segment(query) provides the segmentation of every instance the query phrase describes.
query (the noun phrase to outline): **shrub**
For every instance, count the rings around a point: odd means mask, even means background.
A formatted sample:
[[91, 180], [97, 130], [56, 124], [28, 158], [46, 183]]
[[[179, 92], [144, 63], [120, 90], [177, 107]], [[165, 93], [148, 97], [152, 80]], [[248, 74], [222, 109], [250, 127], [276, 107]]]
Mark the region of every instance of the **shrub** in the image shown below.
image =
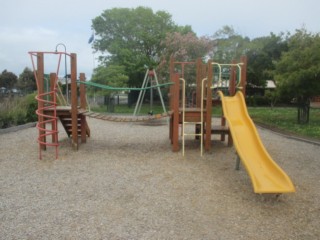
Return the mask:
[[35, 97], [35, 94], [30, 94], [24, 97], [12, 97], [4, 99], [0, 105], [0, 128], [7, 128], [12, 126], [24, 124], [30, 122], [36, 121], [37, 120], [37, 116], [35, 112], [37, 108], [37, 102], [34, 97]]
[[10, 110], [12, 106], [10, 105], [12, 105], [8, 99], [5, 99], [1, 102], [0, 107], [0, 128], [5, 128], [10, 127], [13, 121], [12, 114], [11, 116]]
[[26, 122], [32, 122], [37, 121], [37, 117], [36, 112], [38, 104], [36, 99], [35, 98], [36, 94], [34, 93], [35, 94], [30, 94], [26, 96], [26, 105], [27, 103], [26, 110]]
[[264, 96], [255, 95], [253, 96], [247, 96], [246, 98], [246, 102], [248, 106], [254, 106], [252, 107], [259, 106], [269, 106], [270, 104], [269, 105], [269, 100], [268, 98]]

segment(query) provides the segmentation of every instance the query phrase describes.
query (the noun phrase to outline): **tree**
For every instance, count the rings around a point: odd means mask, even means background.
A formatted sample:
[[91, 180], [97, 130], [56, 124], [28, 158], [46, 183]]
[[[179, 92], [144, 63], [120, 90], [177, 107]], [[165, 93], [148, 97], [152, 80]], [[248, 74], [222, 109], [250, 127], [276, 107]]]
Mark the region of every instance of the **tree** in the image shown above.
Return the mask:
[[[247, 83], [248, 88], [264, 87], [266, 84], [266, 80], [271, 79], [272, 79], [268, 74], [269, 70], [273, 69], [272, 59], [267, 55], [267, 53], [262, 50], [256, 50], [252, 49], [247, 52], [248, 65], [247, 70], [247, 79], [248, 79]], [[251, 91], [247, 91], [248, 93]]]
[[173, 32], [177, 27], [171, 19], [171, 15], [163, 11], [153, 12], [151, 8], [139, 7], [134, 9], [124, 8], [115, 8], [106, 10], [92, 21], [92, 25], [98, 38], [94, 41], [94, 49], [105, 54], [99, 58], [102, 63], [111, 63], [115, 65], [121, 65], [125, 67], [125, 71], [129, 78], [129, 86], [140, 86], [142, 81], [145, 69], [145, 64], [149, 67], [154, 67], [158, 64], [162, 50], [161, 43], [165, 38], [168, 32]]
[[15, 85], [17, 82], [17, 77], [14, 73], [10, 72], [9, 72], [6, 70], [4, 70], [0, 75], [0, 87], [4, 87], [8, 89], [12, 89]]
[[[195, 61], [198, 57], [203, 58], [208, 55], [209, 51], [211, 51], [212, 47], [212, 40], [208, 37], [199, 37], [194, 33], [190, 31], [186, 33], [182, 31], [180, 32], [168, 33], [165, 39], [162, 43], [162, 47], [163, 49], [162, 54], [161, 61], [157, 69], [159, 73], [159, 75], [164, 76], [168, 73], [169, 65], [170, 58], [173, 56], [176, 61], [187, 62]], [[195, 81], [195, 73], [196, 67], [192, 65], [192, 69], [189, 68], [185, 69], [185, 75], [188, 76]]]
[[283, 52], [287, 51], [287, 38], [282, 32], [278, 35], [271, 33], [270, 36], [256, 38], [251, 41], [249, 45], [246, 53], [248, 60], [247, 75], [248, 83], [247, 87], [248, 87], [247, 92], [250, 93], [250, 89], [257, 87], [264, 87], [266, 84], [266, 80], [274, 80], [273, 74], [274, 76], [275, 65], [279, 60]]
[[38, 89], [37, 88], [35, 77], [33, 71], [26, 67], [23, 71], [19, 76], [17, 84], [17, 87], [21, 90], [27, 92], [31, 92]]
[[309, 119], [310, 98], [314, 96], [319, 95], [320, 91], [320, 37], [319, 33], [313, 34], [303, 28], [295, 31], [297, 32], [288, 39], [288, 51], [282, 54], [280, 61], [276, 65], [276, 80], [280, 89], [282, 94], [295, 99], [298, 107], [298, 123], [308, 123]]
[[[113, 65], [103, 66], [101, 65], [95, 69], [92, 78], [92, 82], [108, 86], [108, 87], [112, 87], [119, 88], [127, 87], [128, 78], [129, 77], [125, 75], [125, 71], [123, 66]], [[105, 102], [108, 106], [108, 111], [113, 112], [113, 100], [112, 96], [116, 93], [120, 91], [118, 90], [113, 90], [115, 91], [101, 88], [103, 89], [97, 88], [99, 89], [94, 89], [94, 94], [96, 93], [101, 96], [104, 96]]]
[[204, 36], [199, 38], [196, 34], [192, 32], [185, 33], [177, 32], [172, 33], [168, 33], [162, 45], [164, 50], [162, 54], [162, 58], [166, 59], [168, 61], [172, 55], [177, 61], [190, 61], [194, 60], [199, 57], [205, 57], [209, 52], [212, 48], [212, 40], [209, 38]]
[[[129, 77], [125, 75], [124, 67], [122, 66], [114, 65], [110, 65], [106, 67], [104, 66], [100, 66], [95, 69], [92, 78], [91, 82], [97, 83], [108, 86], [118, 88], [127, 87], [128, 78]], [[113, 91], [105, 89], [95, 89], [97, 90], [95, 91], [99, 93], [99, 95], [109, 96], [113, 93], [115, 93], [115, 91]]]
[[245, 54], [247, 47], [250, 42], [250, 40], [248, 37], [244, 37], [237, 33], [235, 31], [232, 26], [226, 26], [223, 26], [220, 30], [216, 31], [212, 37], [213, 39], [214, 46], [210, 56], [214, 61], [222, 63], [229, 63], [234, 59], [239, 59], [241, 55]]
[[271, 108], [272, 110], [275, 105], [279, 98], [279, 92], [277, 91], [266, 90], [265, 95], [266, 98], [270, 104], [270, 105]]

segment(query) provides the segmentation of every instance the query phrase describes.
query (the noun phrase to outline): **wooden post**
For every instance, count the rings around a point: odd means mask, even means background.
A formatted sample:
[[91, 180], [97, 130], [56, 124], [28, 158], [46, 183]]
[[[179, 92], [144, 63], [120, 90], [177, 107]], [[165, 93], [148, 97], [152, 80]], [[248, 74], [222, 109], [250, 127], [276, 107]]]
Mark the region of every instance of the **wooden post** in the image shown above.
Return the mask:
[[174, 68], [174, 57], [171, 56], [170, 59], [169, 67], [170, 75], [170, 79], [173, 80]]
[[241, 82], [240, 86], [242, 87], [242, 92], [245, 98], [246, 94], [246, 90], [247, 78], [247, 57], [245, 56], [241, 56], [240, 61], [243, 63], [241, 67]]
[[[169, 96], [168, 96], [170, 100], [169, 103], [169, 107], [171, 112], [172, 110], [172, 114], [170, 115], [169, 130], [169, 136], [171, 144], [173, 144], [173, 127], [174, 111], [173, 107], [174, 95], [175, 88], [174, 84], [170, 86]], [[169, 77], [171, 82], [174, 82], [173, 76], [174, 64], [174, 59], [171, 55], [169, 65]]]
[[[168, 98], [169, 96], [169, 108], [172, 113], [170, 116], [169, 131], [169, 139], [171, 140], [171, 144], [173, 144], [173, 124], [174, 112], [173, 105], [174, 107], [173, 101], [174, 103], [174, 98], [175, 84], [171, 84], [173, 85], [170, 85], [169, 93]], [[172, 74], [170, 70], [170, 81], [173, 82], [174, 82], [173, 76], [173, 72]], [[170, 69], [171, 67], [171, 60], [170, 62]]]
[[[44, 87], [44, 54], [39, 52], [38, 54], [37, 52], [37, 70], [38, 90], [38, 97], [41, 99], [43, 99]], [[44, 102], [42, 101], [38, 101], [38, 123], [40, 128], [39, 131], [40, 141], [44, 143], [46, 142], [45, 131], [46, 130], [40, 130], [46, 128], [46, 124], [42, 122], [44, 122], [43, 112]], [[44, 144], [40, 144], [40, 148], [43, 150], [46, 150], [46, 145]]]
[[76, 80], [77, 76], [77, 57], [75, 53], [71, 53], [70, 62], [71, 60], [71, 109], [72, 129], [72, 146], [74, 150], [78, 150], [78, 108], [77, 110], [78, 105], [77, 86]]
[[[86, 126], [87, 128], [86, 116], [82, 114], [81, 114], [80, 118], [81, 126], [81, 143], [86, 143]], [[84, 84], [80, 84], [80, 108], [82, 109], [86, 109], [86, 89]], [[80, 81], [83, 82], [86, 80], [85, 75], [84, 73], [80, 73]]]
[[[237, 68], [235, 66], [231, 66], [230, 73], [231, 71], [230, 75], [229, 84], [229, 94], [230, 96], [234, 96], [236, 92], [236, 74]], [[232, 64], [235, 64], [236, 63], [234, 59], [232, 62]]]
[[211, 87], [212, 83], [213, 71], [212, 60], [209, 60], [208, 63], [207, 70], [208, 68], [208, 73], [207, 78], [208, 78], [207, 82], [206, 95], [206, 108], [205, 131], [205, 150], [209, 151], [211, 148], [211, 126], [212, 118], [211, 120], [212, 110], [212, 91]]
[[179, 74], [177, 73], [173, 74], [172, 75], [172, 79], [174, 83], [174, 90], [172, 102], [173, 106], [172, 111], [173, 109], [172, 120], [172, 144], [173, 142], [172, 150], [175, 151], [179, 151], [179, 91], [180, 93]]
[[52, 92], [52, 94], [50, 94], [50, 101], [53, 101], [54, 100], [54, 96], [55, 92], [54, 94], [55, 87], [54, 84], [55, 86], [56, 74], [57, 73], [50, 73], [50, 92]]
[[[86, 91], [85, 84], [80, 84], [79, 88], [80, 94], [80, 108], [85, 109], [86, 109], [87, 105], [86, 100]], [[84, 73], [80, 73], [80, 80], [81, 82], [85, 82], [86, 78]]]
[[[50, 101], [54, 102], [55, 96], [53, 95], [57, 94], [55, 92], [56, 77], [56, 73], [50, 73], [50, 92], [52, 92], [52, 94], [50, 94]], [[52, 141], [53, 143], [57, 143], [58, 142], [58, 138], [57, 133], [56, 133], [52, 134]], [[52, 124], [52, 130], [55, 132], [57, 131], [57, 121], [52, 121], [51, 126]], [[56, 115], [53, 111], [53, 116], [55, 116]]]
[[202, 71], [202, 62], [201, 58], [198, 58], [196, 62], [196, 107], [199, 108], [201, 107], [201, 89], [203, 76]]

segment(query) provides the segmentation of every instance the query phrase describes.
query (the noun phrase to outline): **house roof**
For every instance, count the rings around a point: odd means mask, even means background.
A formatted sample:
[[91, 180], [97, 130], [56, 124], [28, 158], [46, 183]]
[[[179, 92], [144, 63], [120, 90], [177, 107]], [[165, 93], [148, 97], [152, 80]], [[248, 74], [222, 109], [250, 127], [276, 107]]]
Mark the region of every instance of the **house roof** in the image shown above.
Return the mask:
[[267, 84], [265, 88], [268, 89], [275, 89], [276, 88], [276, 84], [275, 84], [274, 80], [267, 80], [267, 82], [266, 80]]

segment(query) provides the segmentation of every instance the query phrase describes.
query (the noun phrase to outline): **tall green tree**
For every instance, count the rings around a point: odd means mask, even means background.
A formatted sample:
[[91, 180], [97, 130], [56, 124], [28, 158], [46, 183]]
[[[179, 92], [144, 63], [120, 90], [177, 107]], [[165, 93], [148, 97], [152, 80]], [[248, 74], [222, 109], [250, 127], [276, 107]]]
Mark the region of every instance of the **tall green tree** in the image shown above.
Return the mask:
[[[102, 65], [94, 69], [93, 75], [91, 80], [92, 82], [104, 85], [111, 87], [119, 88], [123, 88], [128, 86], [128, 77], [125, 72], [124, 66], [114, 65], [109, 64], [108, 66], [102, 66]], [[113, 97], [115, 94], [120, 92], [120, 90], [110, 90], [102, 88], [97, 88], [95, 87], [89, 90], [90, 95], [91, 94], [96, 94], [102, 96], [104, 96], [104, 102], [108, 107], [108, 111], [113, 112]]]
[[0, 87], [4, 87], [8, 89], [12, 89], [15, 85], [17, 83], [17, 79], [18, 79], [16, 75], [12, 72], [10, 72], [6, 70], [4, 70], [0, 75]]
[[247, 47], [250, 42], [250, 40], [248, 37], [244, 37], [237, 33], [232, 26], [227, 25], [216, 31], [212, 37], [214, 45], [214, 46], [210, 55], [210, 56], [214, 61], [222, 63], [229, 63], [234, 59], [239, 59], [241, 55], [245, 54]]
[[159, 63], [161, 52], [162, 52], [161, 43], [165, 38], [168, 32], [172, 32], [178, 28], [173, 22], [169, 13], [162, 11], [153, 12], [152, 8], [138, 7], [133, 9], [125, 8], [115, 8], [106, 10], [92, 21], [92, 26], [97, 37], [94, 42], [93, 46], [96, 51], [101, 51], [103, 55], [99, 58], [102, 63], [110, 63], [124, 66], [126, 72], [129, 77], [129, 86], [140, 86], [144, 76], [145, 66], [154, 67]]
[[276, 65], [276, 80], [281, 90], [282, 95], [286, 95], [287, 97], [296, 99], [298, 107], [298, 123], [308, 123], [309, 119], [310, 98], [317, 95], [320, 95], [320, 37], [319, 32], [315, 34], [307, 31], [307, 30], [303, 28], [295, 31], [297, 32], [288, 39], [288, 51], [282, 54], [280, 61]]
[[288, 50], [287, 43], [287, 37], [282, 32], [278, 35], [272, 33], [268, 36], [256, 38], [251, 41], [249, 45], [246, 53], [248, 60], [247, 76], [248, 82], [248, 87], [261, 87], [265, 86], [267, 80], [273, 80], [273, 74], [275, 69], [275, 65], [280, 59], [282, 53]]
[[17, 87], [21, 90], [25, 92], [29, 93], [38, 89], [37, 88], [35, 77], [33, 71], [30, 69], [26, 67], [23, 71], [19, 76], [17, 84]]
[[[113, 65], [108, 65], [107, 67], [103, 66], [100, 66], [95, 69], [94, 70], [93, 75], [91, 81], [93, 82], [112, 87], [119, 88], [127, 87], [128, 85], [128, 77], [125, 73], [125, 70], [123, 66]], [[100, 95], [107, 95], [107, 96], [111, 95], [116, 92], [110, 90], [104, 89], [95, 89], [96, 92], [99, 92]]]

